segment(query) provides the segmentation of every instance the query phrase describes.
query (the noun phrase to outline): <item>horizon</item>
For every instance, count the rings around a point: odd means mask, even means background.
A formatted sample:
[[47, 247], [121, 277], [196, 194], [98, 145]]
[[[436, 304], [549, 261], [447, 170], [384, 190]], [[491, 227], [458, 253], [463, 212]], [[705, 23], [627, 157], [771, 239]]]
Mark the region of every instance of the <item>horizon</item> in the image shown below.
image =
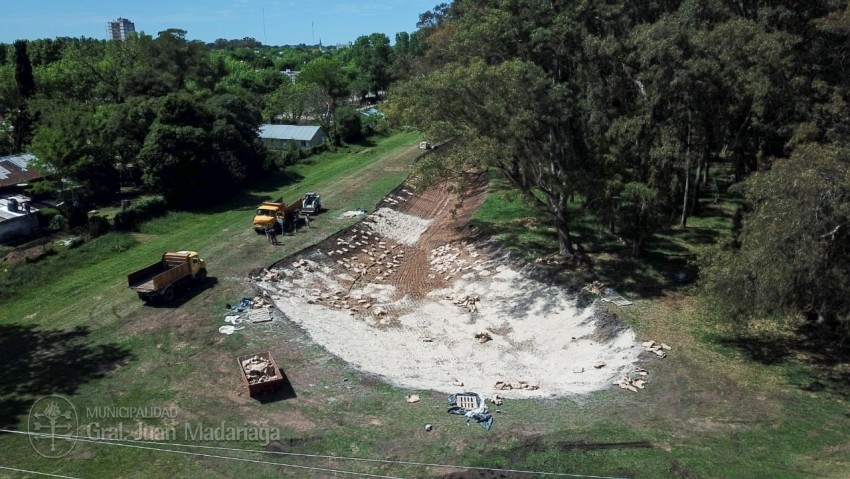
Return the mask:
[[72, 4], [59, 0], [35, 1], [28, 3], [22, 2], [7, 6], [5, 15], [0, 18], [0, 43], [11, 44], [18, 40], [56, 39], [64, 37], [77, 38], [107, 39], [107, 24], [122, 17], [134, 23], [136, 32], [156, 37], [160, 32], [171, 28], [185, 30], [187, 40], [198, 40], [208, 44], [220, 39], [233, 40], [253, 38], [266, 46], [311, 45], [349, 45], [360, 36], [383, 32], [394, 44], [396, 33], [415, 31], [420, 13], [433, 9], [440, 0], [386, 0], [382, 2], [358, 2], [354, 0], [321, 0], [310, 2], [297, 2], [290, 0], [181, 0], [169, 2], [162, 0], [151, 0], [128, 7], [124, 6], [117, 8], [110, 2], [102, 0], [83, 0]]

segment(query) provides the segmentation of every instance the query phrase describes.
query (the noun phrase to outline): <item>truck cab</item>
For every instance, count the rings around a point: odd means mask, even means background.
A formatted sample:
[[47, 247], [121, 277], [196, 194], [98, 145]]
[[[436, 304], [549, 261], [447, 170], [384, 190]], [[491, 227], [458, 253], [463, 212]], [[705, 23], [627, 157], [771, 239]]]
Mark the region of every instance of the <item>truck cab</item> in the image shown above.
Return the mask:
[[283, 217], [285, 209], [285, 203], [269, 202], [264, 202], [258, 207], [253, 220], [253, 229], [259, 234], [263, 234], [268, 227], [274, 227], [276, 220]]
[[205, 261], [197, 252], [191, 251], [178, 251], [177, 254], [186, 256], [190, 267], [190, 273], [192, 277], [197, 279], [202, 276], [205, 280], [206, 272], [206, 266]]

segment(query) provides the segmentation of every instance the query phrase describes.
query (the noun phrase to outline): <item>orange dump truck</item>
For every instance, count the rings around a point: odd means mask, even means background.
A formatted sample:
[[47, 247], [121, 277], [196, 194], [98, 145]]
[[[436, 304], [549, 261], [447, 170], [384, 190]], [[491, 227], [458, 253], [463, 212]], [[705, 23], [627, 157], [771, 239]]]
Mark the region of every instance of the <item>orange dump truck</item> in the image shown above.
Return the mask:
[[161, 260], [136, 272], [130, 273], [127, 277], [129, 288], [137, 292], [140, 299], [147, 301], [153, 301], [159, 298], [170, 302], [174, 297], [178, 288], [186, 285], [191, 282], [202, 283], [206, 280], [207, 274], [205, 262], [197, 252], [191, 251], [164, 252]]
[[279, 219], [289, 220], [293, 215], [297, 215], [300, 213], [304, 199], [300, 199], [288, 205], [281, 201], [273, 202], [264, 202], [258, 207], [252, 223], [253, 229], [259, 234], [263, 234], [268, 227], [274, 227], [280, 233], [279, 223], [275, 222]]

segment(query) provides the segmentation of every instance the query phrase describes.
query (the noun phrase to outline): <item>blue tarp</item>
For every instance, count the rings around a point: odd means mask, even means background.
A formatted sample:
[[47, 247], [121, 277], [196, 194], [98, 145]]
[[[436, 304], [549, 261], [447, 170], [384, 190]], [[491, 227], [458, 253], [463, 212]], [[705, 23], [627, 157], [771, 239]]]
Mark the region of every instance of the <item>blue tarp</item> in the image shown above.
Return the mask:
[[[491, 428], [493, 420], [492, 416], [488, 411], [483, 398], [476, 393], [468, 392], [450, 395], [448, 399], [450, 406], [447, 412], [451, 414], [464, 415], [466, 418], [467, 425], [469, 425], [470, 421], [474, 420], [487, 430]], [[478, 408], [472, 409], [467, 409], [457, 405], [457, 396], [474, 396], [477, 400]]]
[[237, 305], [232, 307], [228, 303], [227, 307], [229, 312], [234, 313], [239, 313], [247, 311], [250, 307], [251, 302], [253, 298], [247, 297], [243, 297]]

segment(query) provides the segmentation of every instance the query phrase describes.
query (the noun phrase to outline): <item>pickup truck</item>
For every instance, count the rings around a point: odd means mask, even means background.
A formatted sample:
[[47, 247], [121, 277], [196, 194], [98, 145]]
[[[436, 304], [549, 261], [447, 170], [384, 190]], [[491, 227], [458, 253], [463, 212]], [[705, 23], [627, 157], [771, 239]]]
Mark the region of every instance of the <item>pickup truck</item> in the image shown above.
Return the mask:
[[303, 201], [304, 200], [300, 199], [287, 205], [280, 200], [273, 202], [264, 202], [257, 207], [256, 215], [254, 216], [252, 224], [254, 230], [259, 234], [264, 234], [266, 229], [271, 226], [275, 228], [278, 233], [283, 233], [280, 229], [280, 224], [276, 220], [281, 219], [288, 221], [293, 216], [297, 217], [302, 207]]
[[206, 280], [207, 274], [205, 262], [197, 252], [191, 251], [164, 252], [161, 260], [142, 269], [129, 274], [127, 278], [129, 288], [137, 292], [139, 298], [147, 302], [162, 299], [168, 302], [173, 300], [177, 289], [191, 282], [202, 283]]

